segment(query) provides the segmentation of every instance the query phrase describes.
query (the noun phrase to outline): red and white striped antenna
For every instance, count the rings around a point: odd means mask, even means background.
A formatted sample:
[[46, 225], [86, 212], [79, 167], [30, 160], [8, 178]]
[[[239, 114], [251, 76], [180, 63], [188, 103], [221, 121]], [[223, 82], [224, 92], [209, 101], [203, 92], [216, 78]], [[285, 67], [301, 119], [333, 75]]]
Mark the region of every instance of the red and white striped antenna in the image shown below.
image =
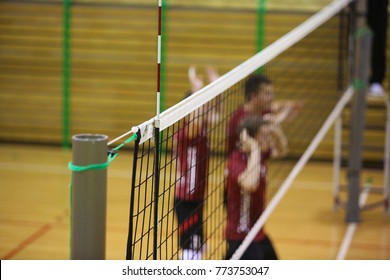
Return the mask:
[[160, 118], [160, 95], [161, 89], [160, 91], [161, 83], [161, 48], [162, 34], [161, 36], [162, 30], [162, 0], [158, 0], [158, 31], [157, 52], [157, 100], [156, 105], [157, 103], [156, 112], [157, 120], [161, 119]]

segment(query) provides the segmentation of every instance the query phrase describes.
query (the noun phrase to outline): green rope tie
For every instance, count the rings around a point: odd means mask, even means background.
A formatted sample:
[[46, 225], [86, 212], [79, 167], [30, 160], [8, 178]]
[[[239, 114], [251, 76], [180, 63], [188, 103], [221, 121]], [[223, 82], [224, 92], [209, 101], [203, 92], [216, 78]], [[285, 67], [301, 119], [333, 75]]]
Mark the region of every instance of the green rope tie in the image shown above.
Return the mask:
[[137, 139], [137, 134], [132, 135], [130, 138], [129, 138], [126, 140], [121, 144], [114, 148], [114, 150], [118, 150], [124, 146], [126, 144], [131, 143], [129, 142], [133, 141]]
[[353, 86], [355, 90], [361, 90], [365, 89], [366, 83], [367, 82], [357, 79], [355, 81], [354, 79]]
[[354, 35], [356, 37], [354, 38], [359, 38], [364, 36], [367, 35], [372, 35], [372, 34], [371, 30], [367, 27], [364, 27], [357, 29]]
[[79, 166], [75, 165], [71, 162], [69, 162], [68, 167], [71, 171], [78, 172], [82, 172], [92, 170], [106, 169], [110, 164], [118, 155], [117, 153], [115, 154], [109, 154], [107, 162], [99, 164], [94, 164], [83, 166]]
[[118, 155], [117, 151], [121, 148], [126, 144], [130, 143], [132, 141], [137, 139], [137, 134], [134, 134], [129, 138], [119, 145], [113, 149], [116, 152], [111, 152], [109, 153], [107, 162], [99, 164], [94, 164], [83, 166], [79, 166], [75, 165], [71, 162], [69, 162], [68, 167], [71, 171], [78, 172], [82, 172], [92, 170], [106, 169], [111, 163]]

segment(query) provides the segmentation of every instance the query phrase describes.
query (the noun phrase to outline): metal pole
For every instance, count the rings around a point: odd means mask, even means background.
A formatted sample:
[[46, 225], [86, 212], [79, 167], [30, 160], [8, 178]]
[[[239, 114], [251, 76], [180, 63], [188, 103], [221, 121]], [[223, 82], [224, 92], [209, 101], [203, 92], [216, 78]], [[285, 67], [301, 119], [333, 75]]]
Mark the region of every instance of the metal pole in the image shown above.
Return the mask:
[[[94, 169], [78, 172], [73, 171], [72, 175], [71, 206], [71, 259], [76, 260], [92, 260], [105, 259], [106, 225], [106, 204], [107, 168], [101, 168], [99, 169]], [[76, 135], [72, 137], [73, 151], [73, 165], [82, 167], [99, 164], [103, 164], [107, 162], [107, 143], [108, 137], [104, 135], [83, 134], [81, 135]]]
[[333, 193], [334, 205], [333, 205], [335, 210], [339, 208], [340, 206], [340, 171], [341, 167], [342, 149], [342, 119], [341, 115], [340, 115], [335, 122], [334, 133], [334, 145], [333, 172]]
[[384, 198], [385, 212], [389, 214], [389, 210], [390, 188], [390, 96], [387, 96], [387, 100], [385, 100], [386, 106], [386, 127], [385, 146], [384, 167]]
[[154, 192], [153, 196], [154, 204], [154, 219], [153, 246], [153, 260], [157, 260], [158, 256], [158, 237], [159, 209], [158, 211], [159, 205], [159, 197], [160, 175], [160, 133], [159, 124], [158, 120], [156, 120], [155, 127], [155, 144], [156, 148], [155, 152], [154, 175]]
[[131, 182], [131, 192], [130, 201], [129, 222], [128, 239], [127, 243], [126, 260], [132, 260], [133, 258], [133, 247], [132, 249], [133, 241], [133, 227], [134, 221], [133, 223], [134, 210], [135, 196], [136, 180], [137, 176], [138, 156], [139, 148], [141, 136], [140, 130], [138, 130], [137, 133], [137, 139], [134, 146], [133, 161], [132, 177]]
[[348, 172], [348, 195], [346, 221], [349, 223], [360, 221], [360, 209], [359, 205], [360, 185], [360, 175], [362, 164], [362, 152], [365, 121], [366, 96], [367, 90], [369, 58], [371, 46], [371, 35], [368, 29], [365, 29], [365, 18], [366, 4], [365, 0], [358, 0], [357, 5], [356, 30], [354, 35], [355, 41], [353, 80], [356, 93], [352, 101], [351, 116], [350, 142]]
[[[342, 137], [343, 119], [342, 112], [335, 122], [334, 132], [333, 167], [333, 202], [334, 210], [337, 210], [340, 206], [340, 177], [342, 165]], [[349, 17], [347, 19], [348, 13], [343, 11], [339, 15], [339, 38], [338, 61], [338, 83], [337, 88], [339, 92], [342, 92], [345, 86], [346, 82], [346, 76], [344, 72], [344, 63], [345, 59], [351, 59], [345, 53], [348, 46], [345, 36], [347, 33], [350, 22]]]

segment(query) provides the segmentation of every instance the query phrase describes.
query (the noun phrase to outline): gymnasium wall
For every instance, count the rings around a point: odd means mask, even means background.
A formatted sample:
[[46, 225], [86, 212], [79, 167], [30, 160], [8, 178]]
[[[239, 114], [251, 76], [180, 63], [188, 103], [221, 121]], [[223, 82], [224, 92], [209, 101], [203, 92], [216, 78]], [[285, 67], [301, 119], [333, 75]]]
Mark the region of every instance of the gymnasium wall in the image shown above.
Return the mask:
[[[156, 109], [157, 11], [157, 0], [119, 0], [111, 1], [95, 0], [71, 1], [70, 41], [69, 98], [64, 95], [64, 9], [62, 1], [0, 1], [0, 142], [63, 144], [66, 133], [63, 126], [69, 126], [68, 136], [81, 133], [102, 133], [114, 138], [155, 115]], [[228, 1], [216, 0], [188, 1], [170, 0], [165, 16], [164, 61], [164, 107], [168, 108], [179, 101], [188, 87], [187, 68], [193, 63], [203, 70], [206, 65], [216, 65], [221, 75], [253, 55], [257, 48], [257, 35], [258, 1]], [[265, 16], [265, 46], [275, 40], [309, 17], [313, 12], [331, 1], [296, 1], [289, 13], [284, 9], [292, 4], [290, 0], [278, 1], [266, 1], [269, 11]], [[369, 152], [364, 153], [367, 159], [381, 160], [384, 140], [384, 108], [380, 103], [369, 104], [367, 145]], [[319, 158], [328, 159], [332, 158], [332, 133], [330, 133], [315, 154]], [[344, 129], [344, 138], [348, 137], [348, 131]], [[69, 104], [63, 101], [68, 98]]]

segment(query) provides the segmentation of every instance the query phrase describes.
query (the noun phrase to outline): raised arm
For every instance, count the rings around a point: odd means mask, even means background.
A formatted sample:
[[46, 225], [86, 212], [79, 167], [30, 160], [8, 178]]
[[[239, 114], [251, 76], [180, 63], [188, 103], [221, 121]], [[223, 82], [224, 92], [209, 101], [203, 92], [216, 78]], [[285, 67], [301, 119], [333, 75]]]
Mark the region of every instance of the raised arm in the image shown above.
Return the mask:
[[[211, 110], [206, 110], [210, 113], [207, 114], [207, 122], [211, 124], [219, 122], [221, 109], [223, 107], [221, 95], [220, 95], [215, 98], [215, 101], [211, 102], [212, 104], [208, 103], [210, 104], [208, 105], [213, 107], [209, 109]], [[207, 69], [206, 70], [209, 83], [211, 83], [218, 79], [220, 76], [215, 68], [209, 66], [205, 68]]]
[[286, 120], [286, 121], [290, 121], [294, 119], [299, 113], [302, 110], [303, 106], [303, 102], [298, 101], [286, 100], [282, 100], [280, 101], [274, 101], [272, 105], [272, 110], [268, 117], [268, 119], [272, 122], [276, 124], [279, 124]]
[[270, 154], [273, 158], [285, 156], [288, 152], [288, 142], [286, 137], [283, 131], [279, 125], [277, 124], [273, 124], [270, 128], [270, 132], [269, 130], [270, 135], [269, 139], [272, 153]]
[[248, 157], [248, 161], [246, 169], [238, 176], [238, 182], [242, 189], [248, 192], [254, 192], [259, 184], [260, 176], [261, 150], [256, 140], [248, 135], [247, 131], [245, 128], [240, 135], [240, 141], [242, 145], [242, 149], [249, 152]]

